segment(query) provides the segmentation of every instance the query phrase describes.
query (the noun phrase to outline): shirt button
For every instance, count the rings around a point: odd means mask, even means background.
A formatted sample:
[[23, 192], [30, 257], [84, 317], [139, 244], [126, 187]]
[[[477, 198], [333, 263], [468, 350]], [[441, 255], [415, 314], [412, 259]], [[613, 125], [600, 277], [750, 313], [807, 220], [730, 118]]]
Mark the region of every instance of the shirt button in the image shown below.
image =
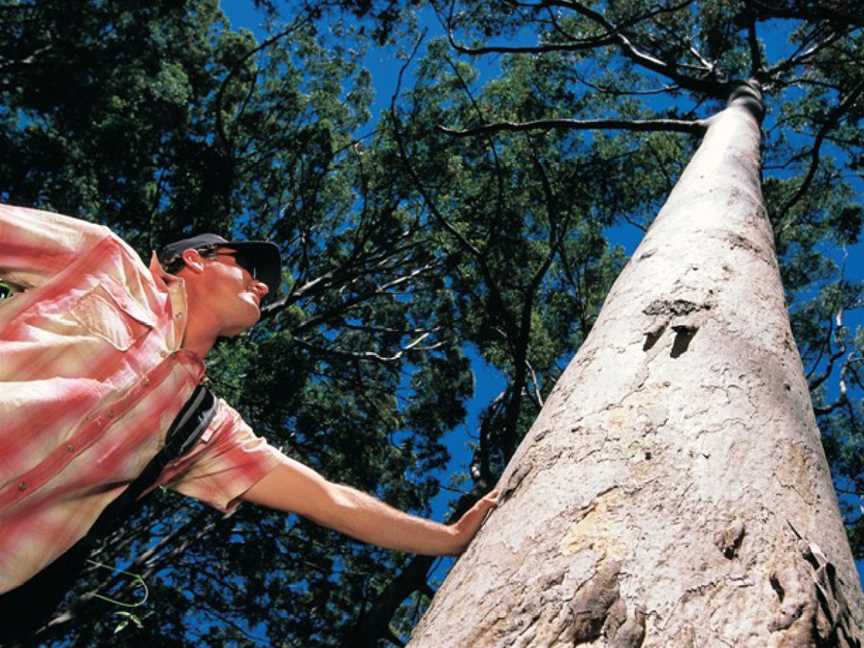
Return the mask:
[[177, 313], [176, 313], [174, 317], [179, 320], [183, 318], [183, 313], [181, 312]]
[[114, 411], [113, 410], [109, 410], [107, 413], [107, 417], [108, 419], [112, 419], [115, 415]]
[[142, 381], [143, 386], [147, 387], [148, 386], [150, 385], [150, 379], [145, 377]]
[[65, 446], [66, 451], [71, 453], [75, 451], [76, 449], [75, 445], [71, 443], [67, 443]]
[[27, 489], [27, 483], [24, 481], [22, 481], [18, 483], [17, 487], [19, 491], [23, 491]]
[[163, 350], [164, 351], [160, 351], [160, 355], [162, 358], [166, 358], [168, 356], [168, 352]]

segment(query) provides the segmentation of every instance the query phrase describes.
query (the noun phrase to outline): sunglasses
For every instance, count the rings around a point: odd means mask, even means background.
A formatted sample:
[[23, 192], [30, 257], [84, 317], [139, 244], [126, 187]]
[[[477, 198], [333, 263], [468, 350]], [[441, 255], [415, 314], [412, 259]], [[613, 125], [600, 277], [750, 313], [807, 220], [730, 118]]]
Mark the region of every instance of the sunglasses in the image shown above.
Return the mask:
[[228, 256], [234, 258], [236, 263], [248, 271], [252, 277], [254, 279], [258, 280], [258, 274], [256, 265], [252, 254], [247, 252], [234, 250], [224, 251], [218, 251], [214, 249], [205, 256]]

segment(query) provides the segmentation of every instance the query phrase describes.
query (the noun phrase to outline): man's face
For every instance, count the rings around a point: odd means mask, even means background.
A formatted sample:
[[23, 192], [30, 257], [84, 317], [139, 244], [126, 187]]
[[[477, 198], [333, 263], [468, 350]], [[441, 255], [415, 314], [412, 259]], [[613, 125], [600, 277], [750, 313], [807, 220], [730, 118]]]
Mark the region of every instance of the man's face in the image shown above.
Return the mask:
[[203, 257], [203, 269], [199, 277], [199, 285], [198, 298], [206, 301], [207, 310], [216, 320], [222, 336], [233, 336], [243, 332], [255, 324], [260, 317], [260, 304], [268, 292], [267, 286], [262, 282], [255, 279], [247, 269], [238, 264], [235, 250], [226, 247], [218, 249], [210, 255]]

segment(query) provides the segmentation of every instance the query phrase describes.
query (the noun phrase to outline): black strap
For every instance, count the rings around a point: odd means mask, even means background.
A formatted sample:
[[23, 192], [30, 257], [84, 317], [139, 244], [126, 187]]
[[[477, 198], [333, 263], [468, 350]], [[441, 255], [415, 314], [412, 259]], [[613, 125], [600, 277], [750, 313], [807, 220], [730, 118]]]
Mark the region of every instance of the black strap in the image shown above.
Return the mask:
[[0, 595], [0, 642], [21, 638], [33, 632], [45, 623], [77, 579], [92, 549], [138, 509], [144, 500], [140, 496], [154, 485], [167, 465], [187, 452], [195, 445], [209, 425], [216, 413], [216, 401], [209, 389], [199, 384], [175, 418], [166, 435], [166, 444], [146, 466], [139, 476], [114, 500], [106, 507], [83, 538], [45, 568], [26, 582], [9, 592]]
[[116, 529], [122, 521], [128, 518], [141, 504], [140, 496], [154, 485], [166, 466], [192, 448], [207, 428], [216, 412], [215, 399], [209, 389], [199, 384], [175, 418], [166, 436], [166, 444], [145, 467], [136, 480], [131, 483], [122, 494], [110, 503], [93, 524], [85, 537], [79, 542], [86, 542], [91, 548]]

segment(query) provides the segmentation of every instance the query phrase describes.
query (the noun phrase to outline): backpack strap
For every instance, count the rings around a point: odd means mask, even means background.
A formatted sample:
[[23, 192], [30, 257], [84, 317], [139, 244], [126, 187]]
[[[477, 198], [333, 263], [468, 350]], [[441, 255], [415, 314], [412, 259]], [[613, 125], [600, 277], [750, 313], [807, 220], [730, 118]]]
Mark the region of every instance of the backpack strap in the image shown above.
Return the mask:
[[81, 542], [87, 541], [90, 547], [108, 535], [139, 508], [141, 495], [156, 484], [159, 477], [167, 465], [187, 452], [194, 446], [206, 430], [216, 413], [216, 400], [208, 388], [198, 385], [175, 418], [167, 433], [165, 446], [154, 456], [135, 480], [113, 501], [102, 512]]

